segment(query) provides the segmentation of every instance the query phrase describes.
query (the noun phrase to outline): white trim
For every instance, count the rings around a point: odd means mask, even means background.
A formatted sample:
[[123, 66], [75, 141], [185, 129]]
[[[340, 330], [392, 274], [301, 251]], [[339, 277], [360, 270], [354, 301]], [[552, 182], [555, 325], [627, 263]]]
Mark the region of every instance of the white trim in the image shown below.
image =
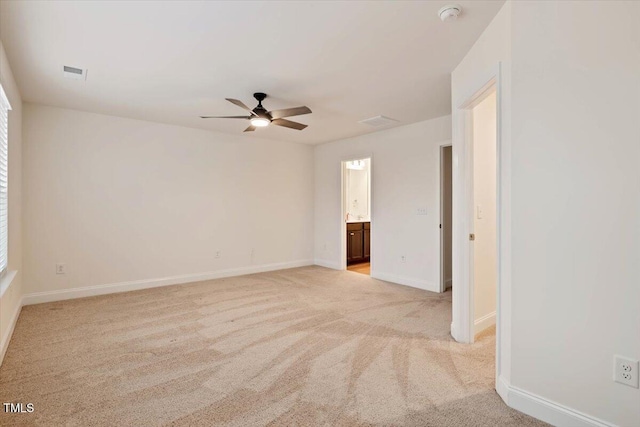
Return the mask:
[[3, 298], [2, 297], [9, 288], [15, 277], [17, 273], [17, 270], [10, 270], [12, 271], [7, 271], [0, 279], [0, 298]]
[[496, 311], [487, 314], [475, 320], [474, 325], [474, 333], [476, 334], [493, 325], [496, 323]]
[[505, 380], [503, 376], [499, 375], [497, 377], [495, 390], [505, 403], [508, 407], [509, 405], [509, 399], [508, 401], [510, 385], [509, 387], [509, 385]]
[[440, 288], [439, 284], [424, 280], [414, 278], [383, 273], [371, 270], [371, 277], [376, 279], [383, 280], [389, 282], [412, 287], [429, 291], [434, 292], [440, 292]]
[[[484, 99], [494, 89], [498, 98], [502, 95], [501, 87], [500, 62], [480, 75], [466, 98], [459, 99], [452, 118], [452, 138], [454, 150], [453, 155], [458, 158], [453, 163], [453, 221], [454, 225], [452, 242], [453, 246], [453, 277], [457, 285], [453, 292], [453, 322], [456, 326], [456, 341], [467, 343], [474, 343], [474, 292], [473, 275], [474, 267], [473, 246], [467, 236], [474, 231], [473, 157], [472, 124], [472, 108]], [[503, 178], [500, 172], [502, 159], [501, 104], [497, 98], [496, 113], [496, 182], [497, 244], [497, 274], [498, 288], [496, 292], [497, 302], [499, 298], [499, 286], [501, 279], [500, 263], [502, 254], [500, 250], [501, 216], [501, 183]]]
[[544, 398], [542, 397], [510, 385], [501, 377], [499, 377], [496, 390], [505, 402], [512, 408], [543, 421], [558, 427], [616, 427], [615, 425]]
[[299, 260], [289, 262], [277, 263], [223, 270], [211, 272], [177, 276], [155, 279], [133, 281], [83, 287], [43, 292], [32, 293], [23, 296], [23, 305], [28, 305], [108, 294], [123, 292], [202, 281], [235, 276], [313, 265], [313, 260]]
[[497, 277], [496, 300], [496, 388], [503, 399], [508, 403], [508, 394], [500, 380], [501, 376], [509, 382], [511, 365], [511, 207], [511, 120], [510, 116], [511, 66], [509, 61], [498, 61], [494, 65], [483, 70], [475, 70], [472, 76], [462, 83], [461, 95], [452, 100], [453, 108], [452, 115], [453, 169], [453, 281], [455, 285], [452, 290], [452, 321], [451, 334], [457, 342], [473, 342], [473, 288], [470, 284], [473, 261], [470, 252], [470, 242], [467, 234], [473, 232], [472, 212], [473, 208], [469, 203], [469, 183], [472, 178], [470, 167], [469, 120], [469, 114], [465, 107], [471, 104], [484, 94], [491, 84], [495, 81], [497, 104], [496, 154], [497, 166], [496, 176], [497, 192]]
[[336, 270], [345, 270], [341, 266], [339, 262], [332, 261], [323, 259], [315, 259], [313, 263], [316, 265]]
[[5, 354], [7, 350], [15, 328], [18, 319], [23, 305], [23, 299], [21, 298], [18, 303], [10, 320], [10, 324], [0, 342], [0, 367], [4, 359]]
[[[507, 381], [510, 377], [510, 333], [511, 311], [510, 303], [511, 273], [510, 245], [511, 239], [510, 214], [511, 195], [510, 178], [511, 159], [510, 154], [510, 66], [508, 62], [500, 61], [484, 70], [480, 70], [464, 83], [463, 95], [453, 100], [452, 125], [452, 140], [454, 147], [453, 180], [453, 281], [456, 285], [452, 290], [452, 323], [451, 334], [456, 341], [467, 343], [473, 342], [474, 336], [473, 295], [472, 277], [473, 259], [471, 255], [471, 243], [468, 239], [468, 234], [473, 232], [473, 207], [470, 203], [472, 184], [472, 146], [470, 139], [470, 113], [466, 108], [479, 100], [493, 84], [496, 90], [496, 137], [497, 241], [496, 335], [496, 389], [500, 388], [499, 377], [504, 375]], [[505, 398], [504, 392], [501, 397]]]
[[[340, 265], [338, 270], [347, 270], [347, 247], [346, 238], [347, 234], [346, 207], [346, 188], [347, 184], [346, 175], [347, 168], [346, 167], [347, 162], [358, 160], [369, 160], [369, 175], [368, 179], [369, 195], [369, 221], [373, 226], [373, 172], [373, 153], [371, 152], [368, 154], [363, 154], [361, 157], [350, 155], [342, 157], [340, 163], [340, 192], [341, 196], [340, 209], [340, 215], [341, 221], [339, 241], [341, 242], [340, 251]], [[370, 252], [370, 262], [373, 258], [373, 254]], [[370, 234], [370, 243], [373, 237]], [[370, 233], [373, 234], [373, 227]], [[371, 246], [369, 251], [372, 252]]]

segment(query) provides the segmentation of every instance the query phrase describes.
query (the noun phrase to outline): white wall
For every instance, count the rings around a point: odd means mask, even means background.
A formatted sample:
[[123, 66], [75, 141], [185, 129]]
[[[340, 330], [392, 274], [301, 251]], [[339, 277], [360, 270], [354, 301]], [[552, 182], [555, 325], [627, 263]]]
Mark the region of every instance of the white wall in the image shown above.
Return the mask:
[[513, 2], [512, 55], [513, 314], [512, 384], [566, 406], [620, 426], [640, 426], [640, 390], [613, 383], [613, 354], [619, 354], [640, 360], [640, 166], [640, 3], [603, 1], [577, 2]]
[[475, 334], [495, 323], [497, 274], [496, 193], [496, 93], [493, 92], [479, 104], [473, 108], [473, 170], [474, 178], [473, 182], [475, 211], [474, 212], [474, 227], [475, 239], [473, 243], [474, 253], [474, 316]]
[[[353, 138], [315, 146], [315, 263], [337, 269], [344, 268], [340, 259], [341, 247], [346, 237], [343, 233], [343, 215], [341, 209], [341, 161], [371, 157], [371, 254], [372, 276], [377, 278], [439, 292], [440, 254], [439, 227], [439, 146], [450, 142], [451, 123], [450, 116], [440, 118]], [[426, 216], [416, 214], [418, 208], [427, 208]], [[403, 254], [406, 258], [405, 262], [400, 261]]]
[[[148, 284], [163, 284], [158, 279], [181, 277], [185, 281], [271, 268], [280, 268], [313, 263], [313, 148], [305, 145], [271, 141], [37, 105], [24, 104], [24, 260], [25, 268], [24, 285], [28, 303], [80, 295], [78, 288], [141, 281]], [[55, 274], [56, 263], [65, 263], [67, 271], [63, 276]], [[109, 290], [124, 290], [116, 286]]]
[[[510, 405], [560, 426], [616, 425], [621, 427], [640, 425], [640, 391], [613, 382], [613, 354], [640, 359], [640, 310], [640, 273], [636, 266], [640, 264], [640, 169], [636, 166], [640, 155], [640, 79], [640, 2], [562, 2], [508, 2], [452, 75], [453, 108], [501, 60], [503, 85], [497, 101], [501, 112], [502, 162], [511, 159], [511, 167], [501, 169], [501, 191], [511, 203], [503, 206], [501, 228], [513, 240], [501, 240], [501, 317], [500, 378], [497, 387]], [[458, 136], [454, 134], [454, 163], [456, 154], [455, 146]]]
[[12, 108], [8, 116], [8, 160], [9, 164], [8, 177], [8, 268], [9, 274], [0, 281], [0, 365], [2, 360], [21, 306], [22, 286], [23, 271], [22, 266], [22, 216], [21, 211], [22, 189], [22, 100], [16, 84], [3, 46], [0, 41], [0, 82], [10, 103]]

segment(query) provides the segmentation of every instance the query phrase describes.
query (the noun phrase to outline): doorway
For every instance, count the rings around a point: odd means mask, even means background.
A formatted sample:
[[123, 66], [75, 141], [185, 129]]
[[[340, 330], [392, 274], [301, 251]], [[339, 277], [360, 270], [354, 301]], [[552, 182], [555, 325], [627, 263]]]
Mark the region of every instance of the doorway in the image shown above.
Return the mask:
[[[454, 107], [452, 111], [453, 179], [453, 276], [451, 336], [459, 343], [471, 343], [475, 342], [476, 318], [474, 279], [475, 273], [474, 261], [475, 249], [475, 218], [477, 211], [473, 185], [474, 176], [473, 109], [489, 96], [495, 94], [495, 139], [495, 161], [496, 217], [495, 221], [496, 251], [495, 314], [491, 320], [495, 325], [495, 389], [504, 401], [508, 401], [509, 385], [508, 369], [511, 358], [511, 259], [510, 254], [511, 240], [511, 183], [510, 138], [511, 134], [510, 97], [510, 68], [500, 61], [487, 69], [474, 71], [473, 76], [465, 81], [464, 88], [458, 87], [452, 101]], [[487, 328], [487, 333], [493, 332]]]
[[493, 87], [472, 107], [472, 153], [473, 167], [472, 194], [473, 202], [472, 239], [470, 243], [472, 267], [470, 273], [473, 289], [473, 337], [494, 326], [496, 322], [497, 256], [497, 153], [496, 148], [497, 118], [496, 91]]
[[362, 274], [370, 275], [371, 271], [371, 158], [361, 158], [342, 162], [342, 173], [343, 179], [342, 191], [343, 207], [342, 212], [344, 225], [343, 241], [345, 245], [345, 255], [343, 259], [344, 265], [347, 270]]
[[440, 291], [445, 292], [451, 289], [453, 285], [452, 280], [452, 197], [452, 145], [440, 146], [440, 240], [441, 242]]

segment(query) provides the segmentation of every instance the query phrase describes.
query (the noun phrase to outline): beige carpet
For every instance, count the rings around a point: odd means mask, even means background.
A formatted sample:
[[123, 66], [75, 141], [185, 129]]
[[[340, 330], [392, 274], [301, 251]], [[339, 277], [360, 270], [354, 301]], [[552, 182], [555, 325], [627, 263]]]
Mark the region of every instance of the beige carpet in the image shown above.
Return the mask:
[[24, 307], [0, 372], [0, 401], [34, 403], [34, 414], [0, 414], [0, 425], [91, 426], [167, 425], [286, 426], [342, 425], [449, 426], [537, 426], [542, 424], [505, 406], [493, 389], [495, 339], [491, 331], [472, 346], [455, 343], [449, 335], [451, 305], [450, 294], [437, 294], [372, 279], [365, 275], [313, 267], [303, 268]]

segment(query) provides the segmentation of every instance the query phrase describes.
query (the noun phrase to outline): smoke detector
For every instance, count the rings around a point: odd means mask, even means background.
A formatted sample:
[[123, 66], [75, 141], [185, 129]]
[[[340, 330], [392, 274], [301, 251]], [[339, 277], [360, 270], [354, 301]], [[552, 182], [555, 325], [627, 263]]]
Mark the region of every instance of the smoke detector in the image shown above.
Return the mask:
[[443, 7], [439, 10], [438, 15], [443, 22], [452, 21], [457, 19], [462, 10], [461, 6], [457, 5], [448, 5]]

